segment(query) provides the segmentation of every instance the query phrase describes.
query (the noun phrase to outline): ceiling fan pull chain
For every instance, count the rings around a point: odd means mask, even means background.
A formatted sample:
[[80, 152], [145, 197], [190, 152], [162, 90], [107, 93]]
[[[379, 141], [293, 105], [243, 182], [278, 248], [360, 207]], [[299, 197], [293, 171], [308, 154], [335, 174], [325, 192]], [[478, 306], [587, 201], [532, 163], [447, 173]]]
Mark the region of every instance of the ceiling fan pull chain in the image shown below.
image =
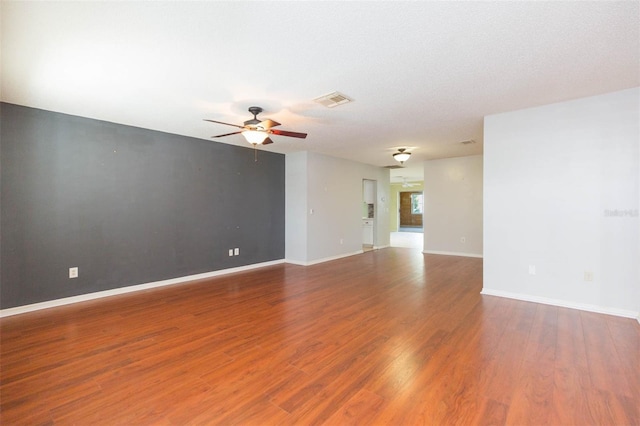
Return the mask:
[[252, 144], [254, 145], [254, 162], [257, 162], [257, 146], [256, 144]]

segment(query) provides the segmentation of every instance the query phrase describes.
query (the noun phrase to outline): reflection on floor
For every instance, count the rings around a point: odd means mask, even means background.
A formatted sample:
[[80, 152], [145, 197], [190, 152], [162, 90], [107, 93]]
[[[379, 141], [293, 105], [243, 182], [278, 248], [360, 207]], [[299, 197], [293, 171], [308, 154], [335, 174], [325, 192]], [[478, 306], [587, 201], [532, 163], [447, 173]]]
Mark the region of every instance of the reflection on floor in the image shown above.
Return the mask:
[[402, 226], [397, 230], [400, 232], [408, 232], [419, 233], [423, 233], [423, 228], [421, 227], [414, 227], [406, 226]]
[[390, 232], [390, 247], [396, 247], [413, 248], [423, 250], [423, 240], [424, 236], [422, 232]]

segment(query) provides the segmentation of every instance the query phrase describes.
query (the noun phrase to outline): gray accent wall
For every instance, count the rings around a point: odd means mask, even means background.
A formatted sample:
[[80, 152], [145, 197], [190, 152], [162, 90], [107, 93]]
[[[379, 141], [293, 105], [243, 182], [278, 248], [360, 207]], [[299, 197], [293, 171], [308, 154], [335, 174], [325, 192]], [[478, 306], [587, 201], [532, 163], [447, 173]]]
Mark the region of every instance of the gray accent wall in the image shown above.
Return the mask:
[[[259, 151], [256, 163], [253, 149], [219, 143], [3, 103], [1, 107], [1, 175], [0, 244], [1, 258], [0, 305], [3, 309], [67, 297], [264, 262], [283, 259], [285, 248], [285, 155]], [[69, 267], [79, 267], [79, 278], [69, 279]], [[240, 256], [229, 257], [228, 249], [240, 248]]]

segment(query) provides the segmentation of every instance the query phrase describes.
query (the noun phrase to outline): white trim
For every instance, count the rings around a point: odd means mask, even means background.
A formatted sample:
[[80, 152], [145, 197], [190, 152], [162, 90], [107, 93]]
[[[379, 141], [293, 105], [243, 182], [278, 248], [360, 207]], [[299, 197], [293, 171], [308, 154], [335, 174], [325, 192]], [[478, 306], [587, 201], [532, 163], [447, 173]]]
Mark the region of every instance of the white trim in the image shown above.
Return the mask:
[[307, 264], [306, 262], [302, 261], [293, 260], [289, 259], [285, 259], [285, 262], [289, 264], [299, 265], [302, 266], [306, 266]]
[[543, 297], [502, 291], [483, 288], [481, 294], [485, 295], [501, 297], [543, 304], [574, 309], [629, 318], [640, 318], [640, 313], [633, 311], [615, 308], [603, 307], [595, 305], [585, 304]]
[[478, 258], [483, 258], [483, 255], [481, 254], [470, 253], [460, 252], [436, 251], [430, 250], [423, 250], [423, 252], [421, 253], [428, 254], [444, 255], [455, 256], [469, 257]]
[[376, 250], [378, 250], [388, 248], [391, 246], [389, 245], [376, 246], [374, 245], [373, 249]]
[[309, 266], [330, 261], [352, 256], [364, 253], [364, 250], [360, 250], [353, 252], [339, 255], [320, 259], [311, 261], [302, 261], [287, 259], [284, 262], [303, 266]]
[[108, 290], [48, 301], [0, 310], [0, 318], [50, 308], [102, 298], [155, 288], [171, 285], [188, 283], [194, 281], [258, 268], [285, 263], [284, 259], [271, 261], [203, 273], [170, 279], [125, 287]]

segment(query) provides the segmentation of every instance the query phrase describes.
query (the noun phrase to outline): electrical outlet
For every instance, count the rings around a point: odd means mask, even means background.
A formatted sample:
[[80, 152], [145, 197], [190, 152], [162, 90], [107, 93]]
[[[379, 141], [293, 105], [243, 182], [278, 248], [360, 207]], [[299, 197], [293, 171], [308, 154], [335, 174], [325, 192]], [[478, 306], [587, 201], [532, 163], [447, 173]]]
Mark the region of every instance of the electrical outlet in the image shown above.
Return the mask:
[[584, 274], [584, 281], [589, 281], [587, 282], [593, 281], [593, 272], [589, 271], [585, 271]]
[[239, 255], [239, 248], [235, 248], [234, 251], [234, 255], [237, 256]]
[[528, 270], [529, 270], [529, 274], [532, 275], [536, 275], [536, 269], [535, 265], [529, 265]]
[[344, 244], [344, 240], [342, 239], [340, 239], [340, 243], [341, 245]]
[[230, 257], [234, 255], [234, 253], [233, 249], [229, 249], [229, 250], [228, 252]]
[[78, 267], [73, 267], [69, 268], [69, 278], [77, 278], [79, 274]]

